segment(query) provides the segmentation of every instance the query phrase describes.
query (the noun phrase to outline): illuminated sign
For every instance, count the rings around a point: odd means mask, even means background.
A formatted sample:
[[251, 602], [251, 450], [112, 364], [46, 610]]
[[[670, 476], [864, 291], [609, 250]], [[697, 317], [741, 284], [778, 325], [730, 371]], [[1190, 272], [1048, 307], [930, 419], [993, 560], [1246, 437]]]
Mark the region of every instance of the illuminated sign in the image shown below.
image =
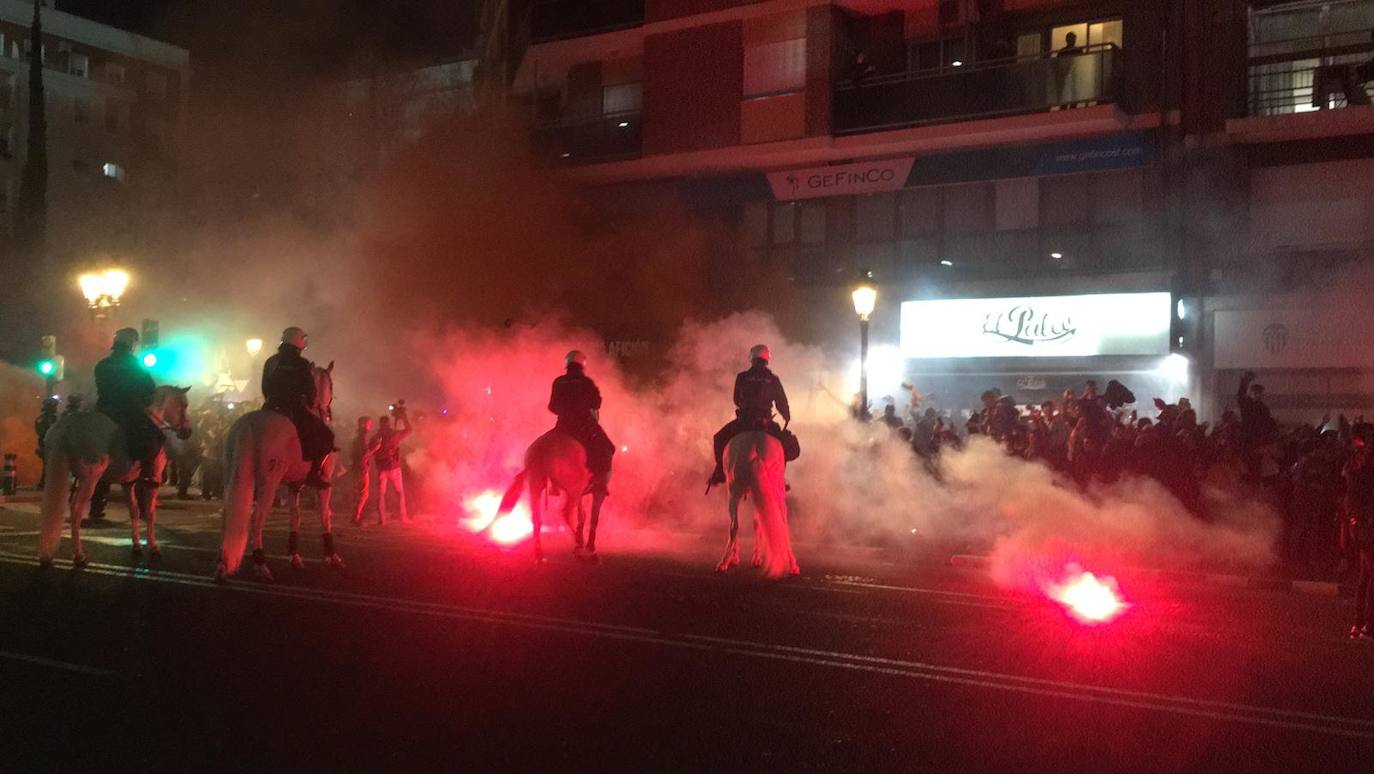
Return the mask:
[[1172, 308], [1171, 294], [1167, 292], [1130, 293], [1012, 298], [955, 299], [905, 302], [901, 305], [900, 346], [904, 358], [1044, 357], [1078, 357], [1104, 355], [1163, 355], [1168, 353]]

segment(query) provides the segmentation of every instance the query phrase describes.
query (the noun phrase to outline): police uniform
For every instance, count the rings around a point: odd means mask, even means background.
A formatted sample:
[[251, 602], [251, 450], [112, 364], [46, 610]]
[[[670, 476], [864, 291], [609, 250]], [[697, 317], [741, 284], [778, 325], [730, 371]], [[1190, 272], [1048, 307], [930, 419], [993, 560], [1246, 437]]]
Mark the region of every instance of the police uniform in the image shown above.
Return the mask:
[[606, 474], [610, 473], [615, 447], [597, 420], [596, 415], [602, 404], [602, 398], [594, 382], [586, 376], [584, 366], [575, 362], [568, 364], [566, 373], [553, 381], [548, 409], [557, 416], [556, 429], [573, 437], [583, 445], [587, 453], [587, 468], [594, 474]]
[[[772, 418], [774, 407], [786, 424], [790, 422], [790, 407], [782, 383], [761, 358], [755, 358], [750, 369], [736, 375], [733, 397], [736, 408], [736, 419], [725, 425], [712, 439], [717, 472], [722, 471], [724, 451], [730, 439], [741, 432], [762, 430], [785, 442], [782, 429]], [[720, 480], [719, 476], [713, 474], [713, 480]]]
[[335, 440], [333, 430], [311, 410], [317, 399], [315, 382], [310, 361], [302, 357], [301, 350], [287, 343], [281, 343], [277, 353], [269, 358], [264, 365], [262, 385], [266, 408], [276, 411], [288, 417], [297, 429], [301, 444], [303, 458], [317, 465], [333, 449]]

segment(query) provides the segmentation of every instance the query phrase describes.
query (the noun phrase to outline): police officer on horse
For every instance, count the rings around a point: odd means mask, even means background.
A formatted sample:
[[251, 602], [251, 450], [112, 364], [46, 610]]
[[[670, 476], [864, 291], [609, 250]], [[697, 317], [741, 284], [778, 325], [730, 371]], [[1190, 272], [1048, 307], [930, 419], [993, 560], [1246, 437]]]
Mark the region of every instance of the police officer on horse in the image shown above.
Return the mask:
[[[738, 374], [735, 381], [733, 397], [736, 408], [736, 419], [726, 424], [713, 438], [715, 467], [708, 482], [708, 487], [726, 482], [723, 463], [724, 451], [731, 438], [740, 433], [750, 431], [764, 431], [777, 438], [787, 448], [790, 442], [785, 426], [790, 423], [790, 407], [781, 381], [768, 367], [772, 355], [766, 345], [760, 344], [752, 347], [749, 354], [751, 365], [749, 369]], [[785, 425], [781, 428], [773, 419], [774, 406]]]
[[588, 470], [592, 475], [588, 491], [604, 495], [608, 493], [608, 484], [615, 447], [599, 423], [599, 412], [603, 400], [596, 385], [585, 373], [587, 358], [581, 351], [572, 350], [565, 357], [566, 373], [553, 381], [548, 409], [557, 416], [555, 429], [576, 439], [586, 450]]
[[303, 458], [311, 463], [310, 472], [304, 481], [305, 485], [326, 490], [331, 484], [321, 476], [321, 467], [325, 458], [334, 448], [334, 433], [327, 423], [315, 413], [314, 408], [317, 401], [317, 392], [312, 363], [303, 357], [302, 351], [308, 346], [308, 335], [302, 328], [292, 326], [284, 330], [278, 351], [265, 362], [263, 371], [262, 386], [266, 409], [281, 413], [291, 420], [299, 435]]
[[158, 486], [162, 482], [152, 479], [158, 454], [164, 445], [164, 438], [160, 429], [148, 416], [147, 410], [153, 399], [157, 384], [140, 362], [135, 353], [140, 334], [133, 328], [123, 328], [116, 332], [110, 354], [97, 364], [94, 372], [97, 394], [96, 410], [113, 420], [120, 429], [124, 437], [131, 464], [140, 464], [139, 482]]

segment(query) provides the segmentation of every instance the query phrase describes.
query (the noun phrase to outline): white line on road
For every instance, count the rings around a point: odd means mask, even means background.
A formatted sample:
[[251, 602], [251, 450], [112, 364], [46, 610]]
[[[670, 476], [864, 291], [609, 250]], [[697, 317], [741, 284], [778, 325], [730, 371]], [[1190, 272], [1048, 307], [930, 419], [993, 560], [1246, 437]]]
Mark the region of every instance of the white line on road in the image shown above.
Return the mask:
[[[220, 588], [236, 592], [496, 624], [659, 645], [672, 648], [731, 654], [756, 658], [822, 666], [1017, 693], [1148, 710], [1218, 720], [1370, 740], [1374, 740], [1374, 720], [1119, 689], [1012, 674], [735, 639], [686, 634], [671, 634], [652, 629], [481, 608], [475, 608], [339, 591], [285, 587], [238, 581], [218, 585], [206, 578], [182, 573], [145, 573], [113, 565], [93, 563], [81, 572], [208, 589]], [[0, 563], [33, 566], [34, 559], [0, 552]]]
[[117, 677], [116, 673], [110, 670], [57, 660], [44, 657], [4, 650], [0, 650], [0, 659], [26, 663], [98, 677], [111, 679]]

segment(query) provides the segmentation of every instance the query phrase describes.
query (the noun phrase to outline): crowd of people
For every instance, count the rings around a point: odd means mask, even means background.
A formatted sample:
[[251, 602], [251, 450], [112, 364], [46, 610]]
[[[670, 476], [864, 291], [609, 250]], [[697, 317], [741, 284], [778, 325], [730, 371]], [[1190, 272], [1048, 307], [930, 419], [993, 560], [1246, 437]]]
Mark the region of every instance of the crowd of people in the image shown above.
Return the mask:
[[1147, 415], [1134, 407], [1136, 397], [1122, 384], [1110, 381], [1103, 391], [1091, 380], [1080, 389], [1066, 388], [1058, 399], [1024, 406], [994, 388], [981, 394], [981, 408], [957, 419], [923, 406], [920, 394], [915, 391], [905, 418], [890, 401], [880, 418], [936, 470], [934, 463], [943, 449], [961, 447], [970, 436], [980, 435], [996, 441], [1011, 456], [1045, 464], [1082, 487], [1116, 481], [1127, 475], [1154, 478], [1199, 519], [1211, 519], [1206, 491], [1241, 492], [1263, 499], [1283, 516], [1283, 530], [1276, 550], [1292, 573], [1308, 577], [1340, 577], [1356, 566], [1356, 545], [1348, 538], [1352, 466], [1364, 444], [1356, 430], [1367, 427], [1362, 418], [1324, 417], [1316, 424], [1280, 424], [1272, 415], [1253, 373], [1246, 373], [1231, 406], [1213, 423], [1202, 421], [1186, 396], [1171, 403], [1157, 397]]

